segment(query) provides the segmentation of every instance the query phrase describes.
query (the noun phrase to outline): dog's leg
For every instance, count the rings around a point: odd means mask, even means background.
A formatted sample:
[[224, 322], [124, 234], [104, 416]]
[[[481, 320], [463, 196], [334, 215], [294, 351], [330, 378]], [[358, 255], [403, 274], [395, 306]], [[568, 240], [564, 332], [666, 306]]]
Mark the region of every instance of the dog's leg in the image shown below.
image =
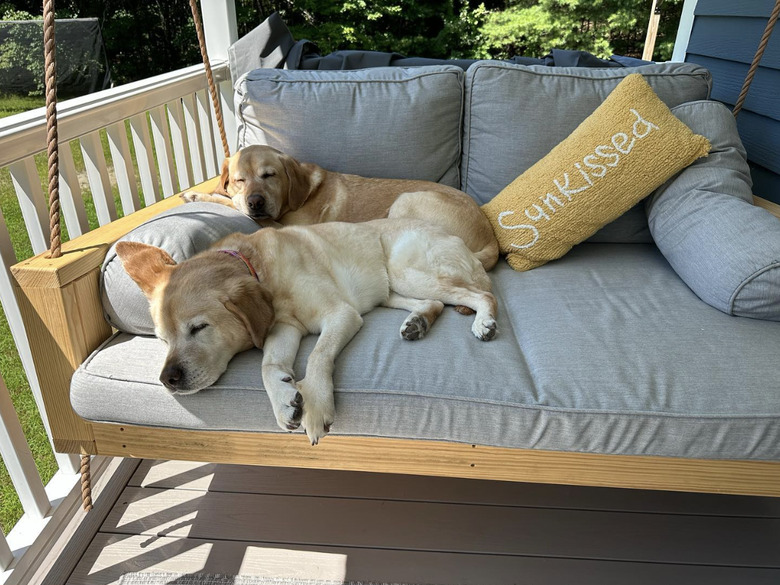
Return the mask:
[[205, 193], [189, 190], [180, 193], [180, 197], [186, 202], [210, 202], [224, 205], [236, 209], [230, 197], [223, 195]]
[[262, 377], [264, 386], [271, 402], [274, 413], [280, 427], [285, 430], [293, 430], [298, 428], [301, 422], [303, 399], [295, 383], [293, 369], [295, 358], [299, 349], [301, 339], [303, 334], [300, 330], [286, 323], [276, 323], [272, 328], [264, 343], [262, 366]]
[[472, 327], [473, 334], [482, 341], [489, 341], [495, 337], [497, 327], [495, 317], [497, 310], [497, 303], [495, 297], [489, 292], [476, 289], [453, 286], [447, 286], [441, 291], [442, 295], [437, 297], [447, 304], [462, 305], [474, 310], [476, 314]]
[[464, 285], [438, 282], [434, 284], [430, 282], [408, 289], [407, 293], [436, 299], [448, 305], [464, 305], [477, 313], [472, 326], [472, 333], [480, 340], [489, 341], [496, 335], [496, 322], [495, 317], [497, 309], [497, 303], [495, 297], [489, 292], [478, 287], [464, 283]]
[[441, 301], [433, 300], [423, 300], [408, 298], [393, 292], [392, 291], [387, 301], [382, 305], [386, 307], [407, 310], [411, 313], [403, 323], [400, 330], [400, 334], [403, 339], [410, 340], [414, 340], [421, 339], [428, 331], [436, 319], [442, 312], [444, 305]]
[[308, 359], [305, 377], [298, 384], [304, 403], [302, 423], [310, 440], [312, 445], [316, 445], [323, 436], [328, 433], [335, 417], [335, 406], [333, 390], [333, 381], [334, 361], [342, 350], [362, 326], [363, 320], [358, 311], [347, 304], [329, 312], [322, 324], [320, 336]]

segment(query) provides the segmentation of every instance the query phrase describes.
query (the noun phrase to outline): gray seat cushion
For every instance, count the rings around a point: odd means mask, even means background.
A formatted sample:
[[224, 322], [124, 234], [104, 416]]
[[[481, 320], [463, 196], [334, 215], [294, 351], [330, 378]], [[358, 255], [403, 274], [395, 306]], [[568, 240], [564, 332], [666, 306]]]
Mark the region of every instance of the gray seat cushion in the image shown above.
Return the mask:
[[263, 69], [251, 71], [237, 81], [235, 98], [239, 127], [239, 145], [268, 144], [304, 162], [312, 162], [332, 171], [375, 177], [429, 180], [458, 188], [464, 71], [455, 65], [411, 67], [386, 67], [349, 71], [326, 71]]
[[[398, 332], [404, 313], [380, 308], [366, 315], [364, 327], [346, 348], [336, 363], [337, 417], [333, 433], [440, 440], [499, 446], [619, 454], [707, 458], [780, 459], [780, 379], [777, 375], [777, 357], [780, 353], [780, 323], [731, 317], [705, 304], [692, 293], [653, 245], [581, 244], [563, 258], [527, 273], [515, 273], [502, 261], [491, 274], [499, 302], [499, 335], [489, 343], [479, 342], [469, 333], [470, 319], [447, 309], [423, 341], [401, 341]], [[215, 386], [192, 396], [173, 397], [157, 382], [166, 349], [157, 339], [117, 334], [82, 365], [73, 377], [71, 399], [76, 412], [89, 420], [192, 429], [278, 431], [259, 376], [260, 351], [251, 350], [237, 356]], [[306, 337], [296, 368], [299, 376], [316, 338]]]
[[720, 103], [711, 101], [697, 101], [673, 108], [673, 113], [696, 133], [706, 136], [713, 146], [708, 157], [700, 159], [658, 189], [646, 202], [650, 230], [659, 248], [678, 274], [702, 300], [729, 314], [780, 321], [780, 221], [767, 211], [753, 205], [752, 184], [746, 154], [738, 133], [736, 122], [730, 110]]
[[[666, 63], [627, 68], [553, 68], [542, 66], [526, 66], [486, 61], [477, 63], [468, 69], [465, 80], [466, 94], [462, 161], [461, 165], [462, 189], [482, 203], [488, 202], [519, 175], [545, 156], [595, 110], [624, 77], [632, 73], [641, 73], [660, 98], [670, 107], [689, 101], [709, 98], [711, 79], [707, 70], [697, 65], [682, 63]], [[592, 236], [588, 241], [625, 243], [652, 242], [643, 205], [639, 205]]]

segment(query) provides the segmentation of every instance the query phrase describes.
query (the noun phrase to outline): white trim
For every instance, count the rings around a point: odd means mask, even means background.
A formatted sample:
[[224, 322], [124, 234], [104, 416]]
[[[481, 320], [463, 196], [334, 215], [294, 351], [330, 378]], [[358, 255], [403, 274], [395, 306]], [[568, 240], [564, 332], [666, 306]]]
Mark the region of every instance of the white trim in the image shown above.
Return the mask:
[[684, 0], [684, 3], [679, 24], [672, 57], [671, 62], [684, 62], [686, 55], [692, 29], [694, 22], [695, 11], [698, 0]]
[[[203, 65], [201, 64], [65, 101], [58, 103], [58, 137], [60, 144], [80, 137], [164, 104], [175, 98], [192, 93], [207, 87], [207, 83]], [[36, 109], [0, 119], [0, 168], [46, 149], [46, 131], [45, 108]], [[212, 62], [212, 68], [217, 82], [230, 78], [227, 62]]]

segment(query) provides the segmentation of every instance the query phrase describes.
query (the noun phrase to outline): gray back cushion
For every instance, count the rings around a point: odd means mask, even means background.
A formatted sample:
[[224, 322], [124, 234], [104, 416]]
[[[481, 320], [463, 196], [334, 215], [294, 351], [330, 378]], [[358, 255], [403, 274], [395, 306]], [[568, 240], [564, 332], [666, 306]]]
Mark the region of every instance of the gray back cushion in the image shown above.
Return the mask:
[[239, 145], [268, 144], [304, 162], [316, 163], [328, 170], [374, 177], [429, 180], [459, 187], [460, 142], [464, 71], [458, 67], [447, 65], [407, 68], [388, 67], [349, 71], [257, 69], [248, 73], [237, 82], [235, 96], [239, 127]]
[[[170, 254], [175, 261], [180, 262], [209, 247], [212, 243], [234, 232], [252, 233], [259, 227], [254, 221], [239, 212], [225, 206], [212, 203], [188, 203], [162, 213], [127, 234], [118, 241], [136, 241], [160, 247]], [[106, 255], [101, 271], [100, 285], [105, 317], [111, 325], [121, 331], [143, 335], [154, 335], [154, 328], [146, 298], [137, 284], [129, 277], [116, 253], [114, 244]]]
[[696, 133], [706, 136], [713, 146], [708, 157], [700, 159], [657, 190], [646, 202], [650, 229], [658, 247], [677, 273], [702, 300], [727, 314], [780, 321], [780, 221], [768, 212], [752, 204], [751, 176], [734, 117], [728, 109], [718, 102], [700, 101], [673, 108], [673, 113]]
[[[707, 70], [697, 65], [681, 63], [663, 63], [630, 68], [553, 68], [542, 66], [526, 66], [487, 61], [477, 63], [466, 71], [463, 151], [461, 167], [462, 189], [483, 203], [489, 201], [518, 176], [547, 154], [593, 112], [624, 77], [632, 73], [641, 73], [661, 99], [670, 107], [689, 101], [709, 98], [711, 78]], [[652, 242], [643, 206], [637, 206], [590, 238], [591, 242]]]

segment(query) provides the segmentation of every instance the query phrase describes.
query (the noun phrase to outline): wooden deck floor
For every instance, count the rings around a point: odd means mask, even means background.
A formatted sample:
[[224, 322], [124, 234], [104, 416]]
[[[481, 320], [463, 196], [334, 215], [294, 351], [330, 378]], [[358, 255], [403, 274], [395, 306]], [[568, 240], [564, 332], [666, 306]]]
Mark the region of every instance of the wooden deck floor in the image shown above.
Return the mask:
[[434, 584], [647, 584], [738, 583], [742, 585], [780, 583], [780, 499], [653, 492], [354, 473], [233, 466], [179, 462], [143, 461], [66, 583], [70, 585], [103, 585], [117, 582], [123, 573], [133, 571], [195, 572]]

